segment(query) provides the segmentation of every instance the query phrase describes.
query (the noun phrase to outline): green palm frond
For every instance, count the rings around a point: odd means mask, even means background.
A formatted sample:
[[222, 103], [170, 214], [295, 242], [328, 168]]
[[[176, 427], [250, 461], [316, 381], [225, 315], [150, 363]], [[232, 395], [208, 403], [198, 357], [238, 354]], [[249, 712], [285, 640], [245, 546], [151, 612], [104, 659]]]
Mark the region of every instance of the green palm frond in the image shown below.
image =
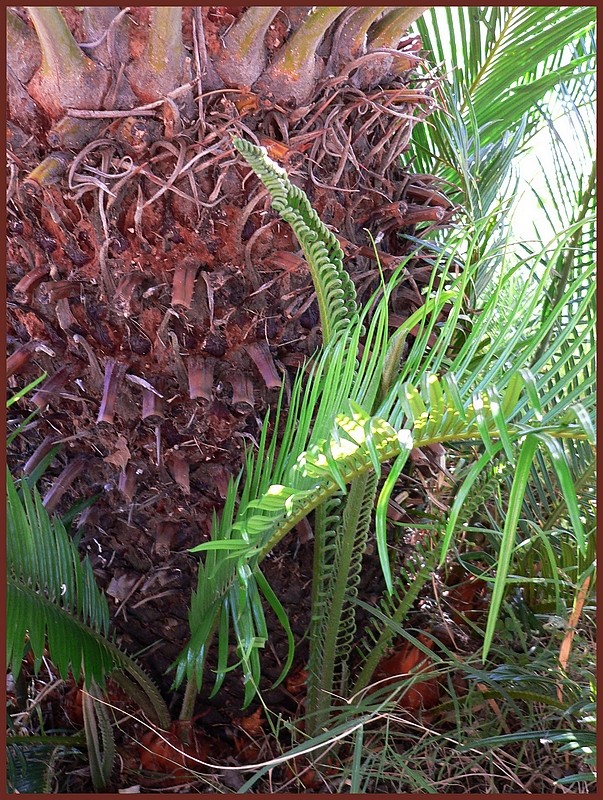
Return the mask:
[[47, 645], [50, 658], [64, 680], [71, 672], [76, 680], [82, 677], [87, 688], [95, 683], [103, 687], [109, 674], [118, 682], [129, 679], [138, 700], [153, 719], [165, 727], [169, 724], [169, 713], [154, 684], [137, 664], [108, 639], [109, 617], [106, 599], [97, 587], [90, 563], [87, 559], [82, 560], [59, 519], [49, 516], [35, 486], [32, 490], [26, 481], [22, 481], [18, 491], [12, 475], [7, 475], [7, 665], [16, 676], [19, 672], [27, 640], [35, 658], [35, 670], [39, 669]]
[[8, 585], [8, 661], [18, 672], [27, 634], [36, 660], [40, 663], [44, 652], [46, 634], [50, 632], [49, 645], [50, 654], [62, 677], [66, 678], [71, 667], [77, 678], [83, 670], [88, 682], [103, 681], [114, 665], [114, 659], [103, 641], [108, 631], [109, 619], [107, 602], [96, 586], [90, 564], [86, 559], [82, 562], [72, 546], [60, 521], [51, 519], [44, 508], [36, 487], [32, 492], [24, 482], [19, 493], [10, 474], [7, 478], [7, 509], [8, 547], [7, 551]]
[[436, 112], [442, 116], [432, 128], [428, 125], [420, 126], [413, 132], [415, 147], [413, 155], [413, 168], [433, 172], [444, 181], [451, 201], [460, 204], [474, 220], [482, 217], [489, 211], [509, 179], [511, 164], [525, 138], [526, 132], [525, 120], [521, 120], [513, 129], [506, 129], [498, 139], [492, 140], [490, 136], [491, 121], [480, 125], [477, 116], [477, 110], [468, 88], [457, 74], [453, 73], [450, 83], [443, 82], [439, 89], [446, 112]]
[[423, 588], [430, 579], [437, 566], [439, 551], [437, 540], [439, 531], [427, 537], [425, 543], [417, 543], [412, 554], [394, 578], [391, 594], [383, 594], [379, 606], [379, 615], [372, 615], [371, 623], [358, 647], [361, 654], [360, 671], [352, 689], [354, 695], [366, 687], [380, 661], [384, 656], [393, 639], [397, 634], [396, 626], [400, 626], [404, 621]]
[[56, 768], [58, 760], [71, 752], [76, 752], [73, 748], [58, 745], [49, 739], [48, 743], [27, 743], [28, 737], [13, 737], [7, 744], [7, 787], [8, 793], [21, 794], [49, 794], [53, 792], [53, 783], [56, 779]]
[[[379, 605], [380, 616], [374, 615], [359, 647], [361, 655], [360, 671], [353, 687], [353, 695], [366, 687], [377, 665], [386, 652], [396, 634], [396, 627], [402, 624], [426, 583], [430, 580], [438, 565], [446, 519], [443, 517], [434, 524], [423, 527], [423, 538], [414, 544], [412, 553], [406, 558], [394, 577], [392, 592], [381, 597]], [[480, 474], [473, 485], [471, 492], [462, 505], [455, 523], [455, 534], [460, 534], [478, 512], [483, 513], [483, 507], [496, 493], [501, 483], [503, 473], [509, 469], [503, 457], [492, 461]], [[455, 469], [455, 479], [462, 485], [463, 468]]]
[[[444, 247], [434, 249], [432, 279], [424, 306], [390, 337], [387, 326], [389, 297], [405, 265], [393, 276], [378, 302], [369, 304], [360, 316], [351, 315], [344, 336], [332, 336], [319, 356], [305, 385], [296, 381], [278, 458], [273, 434], [266, 459], [267, 439], [263, 437], [257, 458], [249, 457], [238, 508], [233, 482], [222, 521], [214, 527], [211, 541], [193, 549], [207, 553], [190, 615], [192, 639], [177, 662], [176, 682], [194, 677], [199, 685], [209, 637], [218, 629], [221, 660], [217, 674], [224, 675], [229, 628], [234, 628], [249, 702], [260, 679], [259, 653], [267, 634], [256, 578], [259, 563], [298, 522], [318, 508], [319, 535], [327, 548], [341, 523], [332, 518], [330, 533], [324, 525], [325, 504], [347, 493], [346, 502], [363, 509], [363, 481], [380, 476], [382, 462], [394, 461], [374, 508], [377, 545], [388, 592], [394, 592], [386, 535], [386, 512], [390, 494], [411, 450], [434, 444], [478, 449], [478, 456], [462, 482], [447, 521], [439, 555], [442, 562], [454, 538], [462, 507], [483, 471], [502, 457], [515, 469], [509, 493], [484, 647], [486, 655], [504, 594], [524, 497], [534, 457], [540, 451], [548, 453], [575, 532], [578, 549], [584, 551], [585, 537], [564, 451], [558, 439], [592, 439], [592, 368], [594, 352], [579, 347], [589, 332], [594, 289], [592, 263], [568, 282], [554, 304], [545, 304], [558, 259], [583, 221], [573, 225], [537, 254], [521, 259], [503, 241], [484, 256], [480, 245], [493, 220], [491, 216], [451, 232]], [[307, 236], [308, 205], [284, 194], [282, 171], [258, 148], [247, 146], [252, 158], [259, 158], [259, 173], [281, 204], [293, 203], [298, 235]], [[462, 342], [454, 344], [458, 322], [464, 318], [466, 291], [486, 259], [498, 261], [491, 273], [496, 277]], [[392, 372], [391, 357], [401, 339], [418, 324], [419, 330], [405, 363]], [[534, 364], [535, 354], [570, 306], [572, 322]], [[322, 588], [335, 590], [337, 547], [330, 567], [325, 565]], [[315, 280], [329, 279], [339, 267], [325, 257]], [[312, 240], [326, 238], [326, 229], [314, 214]], [[447, 314], [433, 346], [428, 341], [444, 308]], [[509, 288], [515, 293], [512, 304], [499, 302]], [[575, 385], [577, 375], [590, 377], [580, 392]], [[353, 542], [340, 550], [353, 560]], [[340, 592], [338, 614], [348, 601]], [[359, 358], [359, 342], [365, 332], [363, 355]], [[264, 592], [278, 616], [283, 612]], [[458, 276], [457, 262], [467, 265]]]
[[[226, 550], [229, 555], [218, 568], [221, 582], [217, 583], [204, 567], [201, 592], [206, 599], [196, 620], [191, 615], [192, 639], [179, 661], [177, 680], [201, 668], [207, 637], [215, 628], [225, 600], [235, 628], [241, 631], [245, 619], [245, 637], [238, 639], [249, 685], [254, 682], [258, 667], [253, 652], [264, 645], [264, 623], [252, 617], [248, 593], [254, 571], [267, 553], [304, 517], [371, 472], [379, 475], [382, 462], [394, 460], [394, 466], [377, 502], [375, 522], [382, 567], [391, 592], [392, 584], [385, 534], [385, 511], [395, 480], [412, 448], [436, 444], [479, 447], [482, 453], [465, 479], [449, 517], [440, 555], [443, 559], [452, 539], [462, 504], [481, 472], [502, 453], [515, 468], [485, 644], [487, 651], [505, 588], [522, 501], [534, 455], [541, 447], [549, 452], [574, 524], [580, 550], [584, 548], [584, 537], [559, 438], [587, 439], [591, 434], [590, 412], [575, 413], [577, 394], [567, 390], [573, 377], [562, 362], [543, 357], [536, 372], [530, 370], [534, 353], [571, 299], [574, 304], [573, 331], [580, 331], [592, 301], [591, 267], [569, 284], [556, 305], [548, 310], [544, 327], [536, 324], [556, 259], [576, 228], [572, 227], [534, 257], [521, 260], [502, 247], [498, 257], [515, 262], [497, 271], [497, 283], [470, 329], [462, 346], [449, 357], [448, 350], [464, 308], [464, 290], [481, 263], [471, 257], [472, 248], [477, 254], [481, 228], [491, 223], [485, 218], [473, 229], [456, 230], [434, 259], [434, 273], [439, 275], [439, 285], [420, 312], [423, 331], [430, 331], [444, 306], [450, 311], [433, 348], [421, 332], [385, 397], [371, 414], [388, 352], [387, 337], [382, 347], [366, 347], [359, 363], [357, 347], [364, 319], [352, 320], [348, 337], [332, 340], [316, 363], [306, 386], [296, 385], [295, 409], [301, 412], [303, 435], [293, 436], [298, 421], [290, 413], [284, 431], [289, 448], [256, 484], [269, 488], [255, 498], [246, 488], [232, 523], [214, 533], [213, 541], [194, 548], [198, 551]], [[387, 291], [366, 329], [367, 339], [375, 345], [387, 319]], [[501, 290], [511, 282], [520, 290], [513, 306], [500, 309]], [[458, 278], [450, 272], [460, 254], [469, 264]], [[590, 353], [579, 362], [583, 370], [588, 369]], [[556, 385], [555, 397], [546, 393], [551, 383]], [[317, 407], [314, 426], [307, 417]], [[225, 617], [221, 615], [221, 633], [226, 632]], [[418, 320], [406, 321], [409, 330]]]
[[[596, 15], [594, 7], [519, 7], [473, 8], [466, 7], [434, 9], [416, 22], [425, 48], [433, 54], [432, 59], [447, 70], [458, 69], [475, 111], [477, 126], [488, 131], [485, 143], [500, 141], [506, 131], [514, 130], [527, 113], [527, 133], [535, 131], [540, 123], [537, 103], [555, 86], [574, 77], [577, 72], [594, 72], [592, 53], [583, 46], [581, 52], [574, 45], [594, 30]], [[447, 25], [441, 28], [439, 22], [440, 14], [446, 15]], [[440, 29], [451, 33], [445, 39], [439, 34]]]
[[[427, 125], [417, 126], [413, 131], [413, 168], [426, 173], [433, 173], [456, 188], [451, 196], [475, 218], [488, 211], [497, 195], [510, 179], [510, 167], [513, 157], [547, 121], [542, 104], [552, 90], [561, 91], [581, 104], [589, 97], [589, 86], [595, 75], [593, 33], [595, 20], [594, 8], [556, 7], [539, 8], [513, 7], [477, 8], [460, 7], [432, 10], [421, 17], [416, 24], [426, 50], [432, 54], [431, 60], [440, 65], [444, 78], [439, 88], [444, 111], [436, 112]], [[444, 38], [439, 32], [443, 30], [454, 32]], [[514, 191], [508, 186], [507, 196]]]
[[[522, 518], [518, 531], [519, 537], [515, 559], [518, 574], [525, 575], [524, 595], [526, 604], [534, 611], [548, 611], [565, 617], [579, 587], [587, 575], [593, 576], [596, 557], [596, 538], [595, 497], [596, 471], [595, 454], [590, 442], [573, 442], [571, 447], [564, 448], [572, 483], [575, 488], [585, 533], [585, 548], [580, 550], [570, 515], [567, 501], [558, 484], [552, 478], [553, 471], [547, 454], [539, 452], [532, 465], [528, 487], [523, 501]], [[590, 592], [594, 591], [595, 581], [591, 580]]]
[[[552, 231], [574, 226], [572, 237], [558, 254], [554, 269], [555, 279], [551, 284], [548, 294], [548, 299], [543, 308], [543, 322], [546, 317], [549, 308], [559, 302], [569, 281], [577, 279], [595, 259], [596, 243], [595, 213], [597, 192], [595, 155], [593, 151], [594, 131], [590, 129], [594, 119], [594, 106], [581, 110], [570, 106], [568, 117], [572, 122], [574, 143], [567, 142], [557, 133], [554, 122], [548, 113], [550, 151], [553, 156], [554, 170], [542, 170], [545, 188], [544, 192], [531, 187], [532, 195], [543, 211]], [[537, 358], [543, 355], [546, 344], [555, 340], [564, 328], [570, 327], [575, 304], [579, 299], [579, 293], [567, 302], [567, 308], [536, 353]], [[594, 347], [594, 324], [582, 346]], [[523, 243], [523, 250], [530, 253], [530, 243]], [[591, 316], [594, 323], [595, 310], [593, 301]]]

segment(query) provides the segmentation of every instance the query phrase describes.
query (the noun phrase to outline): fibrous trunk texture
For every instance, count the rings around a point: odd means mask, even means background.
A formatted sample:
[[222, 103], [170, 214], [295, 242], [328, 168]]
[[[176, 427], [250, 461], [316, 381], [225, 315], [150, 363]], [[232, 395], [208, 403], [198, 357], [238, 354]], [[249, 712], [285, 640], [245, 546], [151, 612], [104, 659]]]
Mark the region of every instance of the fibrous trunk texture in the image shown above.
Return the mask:
[[[290, 230], [271, 209], [268, 195], [231, 146], [233, 134], [261, 143], [307, 193], [315, 209], [340, 240], [362, 300], [412, 247], [406, 237], [447, 219], [452, 211], [429, 176], [412, 176], [400, 163], [413, 129], [435, 106], [430, 78], [418, 69], [420, 42], [400, 27], [392, 40], [393, 9], [298, 8], [277, 10], [212, 7], [175, 9], [134, 7], [127, 9], [64, 9], [65, 25], [53, 11], [16, 8], [9, 15], [9, 48], [28, 47], [32, 71], [13, 71], [9, 77], [14, 104], [9, 108], [8, 270], [10, 386], [18, 389], [45, 370], [49, 377], [22, 407], [42, 409], [17, 458], [26, 461], [49, 436], [68, 440], [49, 476], [53, 508], [98, 491], [102, 496], [87, 512], [82, 542], [110, 585], [151, 572], [162, 594], [172, 592], [181, 598], [168, 614], [150, 600], [134, 610], [141, 639], [129, 642], [134, 651], [162, 638], [151, 668], [160, 681], [187, 638], [186, 609], [196, 561], [186, 551], [209, 533], [212, 514], [221, 508], [229, 478], [241, 469], [245, 448], [257, 441], [263, 417], [282, 389], [285, 400], [296, 372], [320, 344], [317, 308], [307, 268]], [[403, 319], [423, 303], [422, 288], [429, 282], [430, 262], [415, 258], [393, 300], [392, 312]], [[384, 36], [402, 55], [370, 51]], [[53, 485], [68, 463], [81, 457], [78, 468]], [[50, 29], [61, 40], [63, 64], [52, 48]], [[176, 524], [168, 541], [161, 537], [167, 523]], [[388, 70], [375, 68], [386, 57]]]

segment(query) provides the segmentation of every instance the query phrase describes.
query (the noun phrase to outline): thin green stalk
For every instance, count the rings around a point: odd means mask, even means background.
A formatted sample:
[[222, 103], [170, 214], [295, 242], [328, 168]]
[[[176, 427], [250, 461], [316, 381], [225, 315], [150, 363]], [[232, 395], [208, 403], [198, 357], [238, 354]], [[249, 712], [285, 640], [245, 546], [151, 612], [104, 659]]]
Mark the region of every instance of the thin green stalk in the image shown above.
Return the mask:
[[324, 551], [326, 544], [327, 529], [326, 524], [326, 502], [315, 509], [314, 518], [313, 533], [314, 537], [313, 544], [313, 573], [314, 578], [312, 582], [311, 595], [311, 610], [317, 609], [320, 594], [321, 582], [315, 578], [320, 574], [324, 561]]
[[[195, 705], [198, 692], [195, 675], [194, 674], [188, 679], [183, 699], [179, 719], [181, 721], [188, 721], [192, 720]], [[207, 648], [209, 648], [213, 636], [208, 639]]]

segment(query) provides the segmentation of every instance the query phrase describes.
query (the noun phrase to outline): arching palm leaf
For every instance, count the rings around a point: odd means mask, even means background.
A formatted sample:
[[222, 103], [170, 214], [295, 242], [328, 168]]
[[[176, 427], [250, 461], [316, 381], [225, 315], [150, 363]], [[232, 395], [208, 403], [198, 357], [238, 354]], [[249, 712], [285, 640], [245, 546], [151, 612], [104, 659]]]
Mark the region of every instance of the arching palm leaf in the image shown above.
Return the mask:
[[551, 89], [563, 85], [582, 103], [588, 95], [584, 90], [594, 72], [594, 47], [591, 41], [595, 18], [593, 8], [550, 7], [544, 8], [527, 7], [465, 8], [432, 9], [416, 22], [425, 47], [432, 55], [432, 61], [440, 65], [446, 79], [441, 87], [443, 111], [437, 112], [427, 124], [413, 130], [413, 167], [439, 176], [460, 189], [454, 197], [475, 215], [487, 212], [497, 192], [506, 183], [511, 157], [546, 123], [539, 104]]
[[[485, 143], [497, 142], [506, 131], [514, 129], [528, 113], [528, 133], [533, 132], [542, 122], [537, 105], [550, 89], [571, 78], [586, 63], [591, 72], [594, 68], [591, 52], [572, 51], [570, 46], [595, 28], [595, 7], [513, 7], [479, 8], [460, 7], [439, 10], [433, 9], [416, 22], [426, 48], [433, 54], [433, 60], [443, 65], [446, 71], [458, 69], [469, 95], [460, 110], [469, 112], [468, 101], [472, 103], [479, 129], [487, 125]], [[441, 29], [437, 21], [442, 14], [446, 15], [447, 25]], [[447, 30], [446, 38], [440, 35], [439, 30]]]
[[7, 665], [15, 675], [20, 671], [25, 644], [28, 639], [38, 669], [47, 645], [51, 660], [65, 680], [70, 672], [77, 678], [83, 677], [86, 687], [96, 683], [102, 686], [110, 674], [118, 682], [126, 682], [135, 697], [158, 723], [167, 727], [170, 715], [154, 685], [138, 665], [107, 638], [109, 619], [106, 600], [97, 587], [90, 563], [87, 559], [82, 560], [59, 519], [49, 516], [35, 487], [31, 490], [24, 480], [18, 491], [12, 476], [7, 474]]
[[89, 561], [81, 562], [60, 521], [51, 519], [43, 506], [36, 488], [32, 493], [24, 482], [19, 495], [10, 474], [7, 479], [7, 512], [8, 544], [7, 555], [9, 600], [8, 605], [8, 662], [18, 671], [27, 634], [36, 660], [40, 663], [44, 651], [46, 632], [50, 633], [49, 644], [50, 656], [65, 679], [71, 667], [76, 676], [82, 671], [89, 685], [92, 680], [103, 681], [114, 666], [114, 657], [104, 643], [109, 621], [106, 599], [97, 588]]

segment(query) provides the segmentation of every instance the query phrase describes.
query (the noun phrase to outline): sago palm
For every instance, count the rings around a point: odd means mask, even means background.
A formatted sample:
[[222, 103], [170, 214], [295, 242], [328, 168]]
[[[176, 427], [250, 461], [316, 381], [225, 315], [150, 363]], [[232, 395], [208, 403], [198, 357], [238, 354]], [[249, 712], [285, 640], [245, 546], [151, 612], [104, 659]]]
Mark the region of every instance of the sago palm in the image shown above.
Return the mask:
[[[407, 30], [425, 8], [223, 8], [83, 8], [64, 19], [56, 9], [34, 7], [9, 11], [9, 139], [12, 150], [9, 202], [12, 374], [19, 375], [37, 364], [51, 375], [33, 401], [40, 409], [50, 403], [54, 425], [64, 435], [94, 431], [86, 462], [98, 484], [117, 484], [121, 499], [110, 501], [145, 536], [148, 532], [170, 551], [173, 518], [194, 509], [197, 526], [237, 552], [238, 574], [221, 568], [211, 547], [191, 609], [192, 639], [180, 661], [178, 677], [199, 683], [212, 631], [219, 629], [219, 681], [225, 676], [230, 614], [251, 699], [258, 676], [258, 651], [265, 638], [258, 587], [282, 611], [257, 566], [279, 537], [314, 509], [325, 532], [351, 479], [358, 495], [348, 508], [366, 534], [371, 498], [378, 498], [377, 542], [389, 589], [395, 588], [387, 565], [384, 521], [388, 496], [411, 448], [463, 439], [482, 444], [489, 459], [501, 449], [521, 463], [523, 481], [537, 435], [524, 425], [532, 383], [519, 371], [528, 365], [524, 351], [506, 377], [500, 373], [521, 333], [490, 353], [494, 367], [476, 350], [479, 332], [460, 343], [457, 361], [448, 352], [457, 315], [462, 331], [461, 293], [471, 295], [475, 273], [453, 280], [449, 273], [464, 263], [488, 264], [480, 245], [489, 226], [479, 218], [493, 199], [511, 155], [521, 140], [523, 104], [509, 105], [510, 141], [488, 139], [494, 121], [475, 117], [471, 103], [446, 90], [452, 124], [418, 137], [406, 171], [399, 162], [416, 125], [434, 109], [443, 95], [422, 62], [421, 42]], [[270, 194], [251, 175], [231, 137], [266, 146], [330, 230], [320, 228], [344, 305], [329, 305], [317, 278], [314, 304], [306, 267], [288, 227], [270, 212]], [[419, 241], [426, 228], [450, 220], [452, 207], [432, 177], [408, 170], [448, 158], [447, 145], [466, 156], [443, 176], [462, 185], [456, 199], [475, 212], [467, 235], [446, 249]], [[517, 31], [535, 35], [539, 63], [554, 55], [577, 29], [593, 24], [585, 10], [550, 9], [520, 18]], [[390, 322], [418, 339], [400, 377], [397, 368], [404, 336], [390, 340], [383, 303], [374, 323], [356, 307], [348, 269], [361, 290], [379, 285], [380, 270], [399, 279], [388, 285]], [[301, 417], [295, 431], [290, 422], [280, 454], [257, 416], [278, 395]], [[296, 366], [316, 349], [319, 319], [327, 348], [314, 367], [312, 388], [303, 393], [300, 378], [291, 387], [285, 365]], [[257, 442], [266, 463], [258, 466], [249, 451], [241, 497], [227, 480], [242, 462], [242, 442]], [[498, 35], [507, 47], [514, 12], [502, 11], [492, 23], [488, 45], [498, 55]], [[525, 80], [537, 100], [539, 76], [508, 70], [496, 84], [499, 94]], [[369, 473], [390, 457], [396, 460], [382, 493]], [[302, 458], [295, 486], [275, 478], [292, 477], [286, 447]], [[199, 530], [188, 530], [177, 546], [198, 544]], [[341, 369], [341, 384], [333, 387], [324, 377], [334, 367]], [[453, 316], [432, 352], [436, 331], [453, 308]], [[504, 558], [494, 600], [499, 604], [504, 583]], [[225, 499], [224, 514], [211, 525], [210, 514]], [[342, 601], [348, 616], [353, 600], [349, 591]], [[365, 355], [355, 351], [368, 329]], [[491, 191], [474, 190], [473, 181], [485, 183]], [[323, 707], [316, 715], [318, 727], [327, 718]], [[541, 433], [554, 435], [556, 418]], [[255, 369], [265, 385], [252, 384]], [[514, 516], [504, 537], [508, 547]], [[471, 85], [490, 76], [485, 69]]]
[[[261, 571], [261, 562], [299, 521], [315, 510], [315, 563], [307, 728], [317, 734], [328, 720], [333, 690], [345, 698], [352, 687], [347, 676], [334, 682], [335, 668], [347, 673], [356, 623], [346, 612], [356, 604], [356, 580], [374, 507], [377, 547], [389, 595], [393, 622], [401, 622], [426, 575], [410, 577], [405, 570], [394, 580], [386, 536], [386, 513], [391, 493], [412, 449], [445, 444], [462, 453], [471, 444], [478, 451], [467, 474], [458, 473], [458, 488], [439, 542], [431, 546], [432, 555], [443, 561], [463, 518], [464, 507], [485, 469], [502, 459], [513, 472], [485, 639], [484, 658], [489, 649], [506, 585], [518, 524], [534, 458], [540, 448], [548, 455], [562, 494], [580, 555], [586, 555], [586, 536], [563, 442], [569, 440], [594, 442], [591, 345], [593, 290], [587, 283], [595, 264], [585, 265], [551, 306], [545, 300], [555, 262], [574, 233], [593, 220], [585, 218], [573, 224], [554, 246], [524, 260], [516, 257], [505, 241], [480, 254], [492, 217], [475, 221], [475, 229], [449, 237], [433, 263], [439, 279], [423, 307], [391, 334], [387, 334], [389, 297], [400, 280], [401, 269], [394, 274], [366, 331], [366, 312], [359, 314], [354, 291], [342, 268], [342, 253], [334, 237], [321, 223], [305, 197], [261, 150], [238, 139], [235, 143], [268, 188], [275, 206], [294, 229], [313, 272], [327, 343], [305, 386], [296, 382], [279, 452], [265, 425], [257, 456], [249, 454], [243, 486], [231, 482], [222, 520], [214, 525], [213, 541], [195, 548], [208, 552], [191, 609], [192, 638], [179, 662], [178, 676], [200, 681], [210, 639], [216, 630], [221, 641], [217, 685], [225, 678], [229, 628], [235, 633], [249, 700], [257, 690], [261, 673], [258, 650], [264, 647], [268, 633], [260, 600], [261, 593], [287, 628], [284, 612]], [[498, 262], [497, 278], [461, 348], [450, 347], [466, 302], [466, 290], [486, 259]], [[366, 687], [392, 635], [391, 623], [365, 654], [365, 665], [353, 688], [358, 693]], [[553, 343], [547, 337], [573, 303], [575, 319]], [[513, 289], [525, 314], [519, 319], [513, 304], [501, 305], [501, 294]], [[401, 362], [403, 344], [414, 324], [420, 331], [407, 358]], [[573, 369], [584, 371], [580, 395], [572, 391]], [[379, 494], [376, 490], [382, 463], [393, 462]], [[450, 312], [434, 343], [430, 338], [445, 307]], [[459, 257], [467, 263], [458, 279], [452, 270]], [[566, 342], [569, 348], [562, 360], [556, 357]], [[538, 326], [538, 308], [543, 307], [542, 323]]]
[[[410, 247], [402, 235], [449, 218], [451, 206], [426, 175], [414, 177], [399, 165], [414, 126], [436, 105], [430, 74], [421, 72], [420, 40], [407, 30], [424, 8], [223, 8], [83, 8], [15, 7], [8, 11], [8, 54], [10, 178], [9, 371], [15, 382], [45, 370], [50, 376], [31, 401], [53, 424], [41, 421], [30, 439], [33, 459], [42, 458], [49, 437], [76, 437], [62, 455], [64, 470], [55, 480], [53, 506], [74, 481], [111, 489], [90, 513], [103, 532], [105, 508], [126, 516], [127, 539], [135, 530], [152, 553], [120, 564], [128, 574], [162, 567], [172, 551], [198, 543], [198, 530], [209, 532], [213, 510], [223, 503], [228, 479], [243, 464], [243, 445], [259, 436], [260, 416], [319, 342], [318, 315], [309, 275], [288, 227], [269, 211], [270, 199], [231, 144], [234, 134], [267, 146], [307, 194], [348, 255], [347, 266], [368, 287], [377, 285], [380, 266], [389, 272]], [[418, 259], [395, 300], [394, 311], [405, 316], [423, 303], [421, 289], [429, 280], [430, 267]], [[184, 606], [194, 577], [194, 560], [178, 558], [179, 584]], [[160, 664], [163, 672], [186, 639], [181, 620], [170, 620], [179, 631]]]

